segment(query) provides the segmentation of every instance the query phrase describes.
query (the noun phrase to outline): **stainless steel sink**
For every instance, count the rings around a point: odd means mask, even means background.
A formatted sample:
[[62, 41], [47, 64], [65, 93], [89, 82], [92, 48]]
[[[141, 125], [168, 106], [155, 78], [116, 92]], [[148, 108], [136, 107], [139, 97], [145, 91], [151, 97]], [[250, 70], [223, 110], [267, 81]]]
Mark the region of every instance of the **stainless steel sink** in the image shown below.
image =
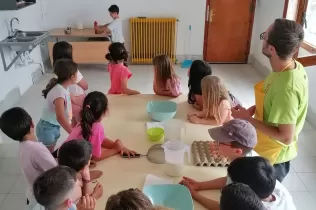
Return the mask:
[[35, 40], [37, 38], [35, 37], [14, 37], [10, 38], [6, 41], [11, 42], [31, 42]]
[[14, 36], [10, 36], [0, 42], [0, 47], [5, 46], [9, 47], [12, 51], [17, 51], [15, 52], [21, 51], [25, 51], [34, 49], [36, 46], [42, 42], [49, 37], [49, 32], [47, 31], [17, 31], [12, 35]]
[[14, 36], [15, 37], [32, 37], [41, 36], [45, 33], [43, 32], [29, 32], [17, 31]]

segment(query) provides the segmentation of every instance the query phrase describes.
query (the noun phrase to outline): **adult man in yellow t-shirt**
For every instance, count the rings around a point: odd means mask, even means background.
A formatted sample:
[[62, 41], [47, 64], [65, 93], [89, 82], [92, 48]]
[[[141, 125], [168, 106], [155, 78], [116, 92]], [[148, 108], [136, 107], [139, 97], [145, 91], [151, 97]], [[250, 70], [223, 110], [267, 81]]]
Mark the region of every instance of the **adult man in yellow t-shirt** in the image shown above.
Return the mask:
[[299, 48], [304, 38], [304, 32], [302, 26], [293, 21], [282, 19], [276, 19], [274, 23], [263, 33], [259, 36], [263, 40], [262, 53], [269, 58], [272, 70], [269, 76], [263, 81], [255, 86], [255, 90], [256, 104], [248, 109], [242, 107], [238, 107], [232, 111], [235, 118], [241, 118], [247, 120], [255, 126], [258, 136], [258, 144], [255, 150], [260, 155], [268, 159], [273, 164], [277, 174], [277, 178], [281, 183], [290, 170], [290, 161], [297, 156], [297, 145], [298, 135], [302, 129], [305, 121], [308, 105], [308, 78], [303, 66], [298, 62], [293, 59]]

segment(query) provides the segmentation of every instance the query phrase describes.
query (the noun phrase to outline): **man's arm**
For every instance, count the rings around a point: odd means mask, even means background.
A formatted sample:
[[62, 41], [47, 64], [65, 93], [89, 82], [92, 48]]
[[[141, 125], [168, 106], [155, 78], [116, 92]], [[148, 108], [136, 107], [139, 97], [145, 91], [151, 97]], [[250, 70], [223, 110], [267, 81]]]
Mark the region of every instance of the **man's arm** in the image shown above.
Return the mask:
[[294, 138], [296, 125], [294, 124], [279, 124], [278, 127], [273, 127], [275, 126], [268, 125], [263, 122], [258, 120], [251, 117], [250, 117], [245, 120], [248, 120], [252, 125], [263, 133], [274, 139], [276, 139], [281, 142], [287, 145], [291, 144]]

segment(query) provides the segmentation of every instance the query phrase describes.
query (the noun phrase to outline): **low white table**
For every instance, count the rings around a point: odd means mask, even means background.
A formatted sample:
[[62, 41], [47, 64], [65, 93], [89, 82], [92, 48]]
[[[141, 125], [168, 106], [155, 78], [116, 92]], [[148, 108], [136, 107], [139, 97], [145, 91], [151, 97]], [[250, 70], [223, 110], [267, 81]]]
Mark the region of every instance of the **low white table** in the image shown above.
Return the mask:
[[[186, 131], [186, 135], [184, 141], [189, 144], [196, 140], [211, 140], [207, 130], [211, 126], [196, 125], [189, 123], [186, 118], [187, 113], [194, 110], [187, 102], [187, 96], [183, 95], [175, 99], [168, 98], [155, 95], [138, 95], [134, 96], [112, 95], [108, 95], [109, 103], [109, 116], [102, 121], [105, 129], [105, 135], [112, 140], [121, 139], [126, 147], [133, 149], [142, 154], [146, 154], [149, 148], [155, 144], [147, 139], [145, 123], [151, 121], [147, 113], [146, 108], [147, 103], [152, 100], [172, 100], [178, 104], [178, 110], [175, 119], [179, 119], [185, 121]], [[103, 197], [98, 201], [96, 210], [104, 210], [107, 200], [110, 195], [115, 194], [122, 190], [132, 188], [137, 188], [142, 189], [147, 174], [152, 174], [159, 177], [165, 178], [169, 178], [164, 171], [164, 165], [158, 165], [149, 162], [146, 157], [131, 160], [123, 159], [117, 156], [98, 162], [96, 169], [103, 171], [103, 176], [98, 181], [103, 185], [104, 191]], [[184, 175], [201, 181], [214, 179], [226, 175], [226, 168], [204, 167], [197, 167], [189, 165], [185, 167]], [[200, 192], [213, 200], [219, 200], [220, 194], [219, 190]], [[196, 202], [194, 204], [196, 210], [206, 209]], [[181, 177], [173, 179], [175, 183], [180, 181]]]

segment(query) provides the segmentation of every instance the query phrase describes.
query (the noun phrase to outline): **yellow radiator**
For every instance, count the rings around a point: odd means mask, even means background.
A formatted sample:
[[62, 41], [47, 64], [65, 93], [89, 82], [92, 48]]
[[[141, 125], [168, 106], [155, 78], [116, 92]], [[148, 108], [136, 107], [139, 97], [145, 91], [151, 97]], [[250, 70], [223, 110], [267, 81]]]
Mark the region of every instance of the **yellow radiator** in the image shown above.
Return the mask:
[[138, 18], [130, 18], [130, 31], [131, 45], [132, 59], [132, 63], [139, 64], [146, 64], [151, 63], [154, 56], [161, 54], [165, 54], [170, 57], [171, 61], [176, 62], [176, 30], [177, 18], [150, 18], [140, 17]]

